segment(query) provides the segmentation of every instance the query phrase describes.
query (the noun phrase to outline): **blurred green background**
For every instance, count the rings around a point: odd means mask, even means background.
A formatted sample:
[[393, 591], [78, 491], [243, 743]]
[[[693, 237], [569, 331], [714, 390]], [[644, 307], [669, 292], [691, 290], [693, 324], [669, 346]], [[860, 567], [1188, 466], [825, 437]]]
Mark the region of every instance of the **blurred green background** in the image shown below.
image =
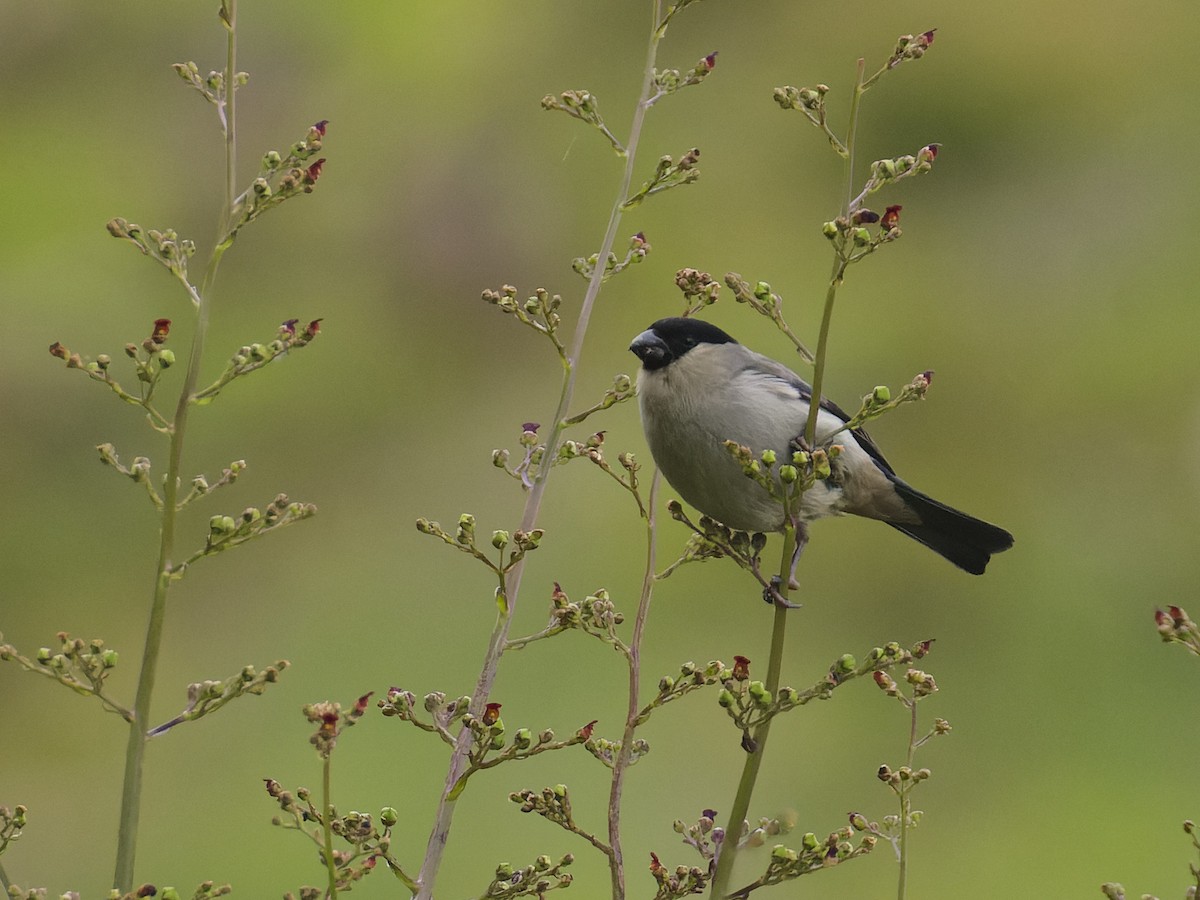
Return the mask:
[[[634, 372], [628, 339], [680, 305], [671, 275], [684, 265], [772, 282], [798, 331], [813, 338], [829, 259], [818, 227], [837, 210], [841, 166], [815, 130], [770, 101], [775, 85], [828, 83], [839, 122], [857, 56], [882, 61], [900, 33], [940, 28], [930, 55], [891, 74], [865, 99], [862, 160], [944, 144], [934, 176], [907, 181], [880, 202], [904, 204], [904, 240], [853, 271], [836, 312], [829, 394], [847, 405], [877, 382], [897, 386], [927, 367], [938, 371], [930, 401], [887, 417], [873, 432], [901, 474], [925, 491], [1014, 531], [1018, 545], [975, 580], [878, 524], [848, 520], [819, 524], [802, 568], [804, 608], [792, 616], [785, 681], [807, 686], [841, 653], [937, 637], [928, 666], [943, 690], [923, 707], [955, 727], [918, 757], [936, 775], [920, 792], [910, 897], [1094, 897], [1106, 879], [1167, 897], [1183, 893], [1190, 851], [1179, 822], [1200, 813], [1200, 663], [1155, 635], [1154, 606], [1197, 603], [1197, 282], [1194, 52], [1200, 29], [1195, 3], [822, 4], [709, 0], [681, 14], [663, 46], [659, 65], [684, 68], [719, 49], [713, 77], [655, 107], [642, 142], [642, 173], [662, 154], [702, 148], [702, 178], [627, 215], [621, 235], [645, 231], [654, 253], [604, 290], [585, 351], [577, 407], [598, 398], [615, 372]], [[242, 2], [241, 65], [253, 78], [240, 96], [242, 181], [265, 149], [284, 149], [318, 118], [331, 120], [320, 188], [247, 229], [225, 261], [215, 296], [208, 373], [243, 342], [269, 339], [282, 319], [325, 317], [320, 341], [232, 389], [195, 417], [184, 470], [212, 474], [236, 457], [250, 461], [246, 476], [184, 518], [182, 546], [202, 542], [207, 515], [265, 504], [279, 489], [321, 507], [316, 520], [197, 567], [172, 594], [156, 713], [163, 720], [182, 707], [185, 684], [286, 657], [295, 665], [275, 688], [151, 744], [138, 878], [183, 886], [228, 879], [242, 897], [271, 897], [322, 878], [314, 853], [300, 837], [274, 829], [260, 778], [316, 787], [321, 777], [299, 706], [395, 686], [469, 693], [494, 615], [484, 570], [413, 530], [413, 520], [476, 513], [482, 530], [517, 526], [523, 497], [488, 461], [493, 447], [515, 447], [520, 422], [552, 416], [559, 369], [542, 341], [478, 300], [485, 286], [561, 291], [569, 320], [584, 290], [569, 261], [598, 247], [620, 166], [595, 132], [538, 106], [543, 94], [587, 87], [623, 136], [640, 79], [649, 3], [319, 3]], [[157, 553], [155, 520], [141, 492], [96, 464], [97, 442], [165, 464], [164, 443], [104, 390], [46, 356], [52, 340], [92, 357], [142, 338], [157, 316], [177, 320], [171, 343], [182, 356], [190, 338], [186, 302], [167, 276], [103, 230], [113, 214], [208, 242], [216, 228], [222, 158], [213, 112], [169, 70], [177, 60], [218, 68], [224, 51], [213, 2], [0, 3], [0, 94], [4, 139], [0, 304], [5, 377], [0, 382], [0, 631], [30, 653], [63, 629], [122, 651], [114, 692], [131, 697]], [[3, 860], [15, 882], [99, 896], [110, 878], [125, 729], [98, 706], [8, 665], [0, 666], [0, 803], [30, 806], [30, 827]], [[753, 812], [798, 811], [800, 831], [829, 832], [854, 808], [876, 818], [893, 811], [875, 768], [904, 761], [905, 713], [867, 683], [778, 721]], [[515, 810], [509, 791], [567, 781], [583, 824], [601, 830], [607, 774], [583, 752], [554, 754], [481, 774], [461, 802], [438, 896], [476, 896], [498, 861], [577, 853], [575, 897], [604, 897], [607, 871], [580, 840]], [[657, 714], [644, 731], [654, 750], [629, 777], [625, 844], [635, 896], [650, 896], [649, 850], [671, 865], [694, 862], [670, 822], [729, 807], [743, 754], [722, 710], [702, 699]], [[556, 472], [544, 511], [545, 544], [531, 560], [514, 633], [540, 628], [554, 579], [576, 599], [603, 585], [632, 613], [643, 551], [631, 504], [584, 463]], [[646, 686], [688, 659], [766, 658], [771, 614], [731, 564], [691, 566], [659, 587], [646, 639]], [[595, 640], [568, 635], [505, 658], [496, 691], [508, 725], [571, 731], [591, 718], [616, 738], [624, 706], [621, 661]], [[341, 809], [401, 808], [394, 850], [416, 870], [445, 764], [441, 743], [374, 714], [342, 739], [334, 783]], [[775, 892], [813, 898], [894, 896], [895, 864], [882, 846], [872, 857]], [[772, 326], [725, 298], [709, 317], [757, 349], [789, 359]], [[612, 449], [646, 453], [633, 404], [598, 419]], [[396, 897], [398, 885], [378, 871], [355, 895]], [[663, 558], [685, 538], [669, 521], [662, 529]]]

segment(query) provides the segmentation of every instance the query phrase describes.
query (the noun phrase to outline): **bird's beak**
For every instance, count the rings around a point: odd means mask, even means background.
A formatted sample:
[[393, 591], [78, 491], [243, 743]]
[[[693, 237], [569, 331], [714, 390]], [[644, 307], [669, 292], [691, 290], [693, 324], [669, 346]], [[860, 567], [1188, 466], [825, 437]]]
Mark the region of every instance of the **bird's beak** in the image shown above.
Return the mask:
[[637, 336], [631, 343], [629, 349], [641, 359], [645, 368], [653, 370], [660, 367], [669, 361], [669, 350], [666, 344], [654, 330], [646, 330]]

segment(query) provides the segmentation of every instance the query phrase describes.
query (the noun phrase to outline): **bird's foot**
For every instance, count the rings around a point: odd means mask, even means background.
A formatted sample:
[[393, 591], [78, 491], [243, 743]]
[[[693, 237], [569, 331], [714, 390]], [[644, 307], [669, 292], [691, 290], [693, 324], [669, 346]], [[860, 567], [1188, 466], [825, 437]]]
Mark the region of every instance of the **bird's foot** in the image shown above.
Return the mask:
[[801, 607], [801, 604], [793, 603], [783, 596], [779, 589], [782, 582], [779, 576], [773, 576], [770, 581], [769, 585], [764, 589], [763, 595], [764, 602], [787, 609], [796, 609]]

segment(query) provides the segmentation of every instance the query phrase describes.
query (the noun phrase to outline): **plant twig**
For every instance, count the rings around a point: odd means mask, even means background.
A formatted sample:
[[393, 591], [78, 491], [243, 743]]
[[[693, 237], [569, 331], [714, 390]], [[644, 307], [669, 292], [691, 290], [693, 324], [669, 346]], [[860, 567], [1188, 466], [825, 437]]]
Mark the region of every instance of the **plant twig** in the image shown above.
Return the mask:
[[192, 393], [197, 386], [209, 319], [210, 295], [221, 258], [229, 245], [228, 227], [235, 198], [235, 153], [236, 139], [234, 109], [236, 62], [237, 0], [222, 0], [222, 17], [227, 33], [226, 66], [224, 76], [226, 107], [222, 115], [226, 153], [226, 188], [219, 240], [210, 257], [200, 289], [193, 297], [196, 314], [196, 324], [188, 366], [171, 428], [168, 469], [164, 480], [159, 552], [154, 589], [140, 673], [126, 751], [117, 851], [113, 884], [121, 892], [132, 891], [142, 788], [143, 764], [151, 705], [163, 632], [168, 590], [171, 585], [181, 465]]
[[[430, 900], [449, 836], [456, 802], [451, 795], [467, 764], [471, 740], [469, 730], [460, 731], [448, 768], [442, 793], [418, 878], [417, 900]], [[578, 368], [591, 315], [605, 276], [604, 266], [597, 264], [592, 273], [581, 306], [569, 352], [563, 360], [564, 372], [561, 394], [544, 454], [546, 459], [555, 459], [573, 401]], [[656, 31], [650, 37], [641, 92], [636, 106], [624, 155], [625, 164], [620, 183], [597, 258], [604, 261], [612, 250], [623, 213], [622, 204], [629, 194], [640, 136], [653, 86], [655, 60], [661, 34]], [[504, 652], [525, 566], [521, 561], [509, 573], [507, 594], [501, 603], [469, 707], [473, 714], [480, 715], [494, 685], [500, 656]], [[521, 528], [528, 532], [535, 529], [552, 465], [541, 466], [526, 499]], [[654, 0], [655, 23], [660, 22], [661, 0]]]

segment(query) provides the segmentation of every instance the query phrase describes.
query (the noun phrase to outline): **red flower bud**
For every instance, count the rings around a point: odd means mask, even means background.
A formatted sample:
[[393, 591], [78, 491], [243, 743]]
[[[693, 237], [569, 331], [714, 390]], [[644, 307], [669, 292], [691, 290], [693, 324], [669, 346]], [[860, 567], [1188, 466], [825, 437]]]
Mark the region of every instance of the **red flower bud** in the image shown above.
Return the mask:
[[310, 339], [316, 336], [320, 329], [320, 324], [324, 319], [318, 318], [310, 322], [306, 328], [305, 333], [305, 337]]
[[713, 52], [704, 57], [704, 63], [707, 69], [711, 71], [715, 67], [718, 51], [713, 51]]
[[294, 336], [296, 332], [296, 325], [299, 320], [294, 318], [283, 321], [281, 325], [281, 330], [290, 336]]
[[324, 119], [315, 123], [312, 127], [317, 133], [323, 137], [326, 133], [328, 122], [329, 121]]
[[578, 730], [577, 735], [579, 737], [586, 741], [592, 736], [593, 730], [598, 720], [593, 720]]
[[749, 671], [750, 659], [740, 655], [735, 655], [735, 664], [733, 670], [732, 676], [735, 680], [744, 681], [749, 678]]
[[326, 158], [319, 158], [306, 169], [304, 173], [304, 182], [310, 185], [314, 184], [320, 176], [323, 166], [326, 161]]
[[893, 205], [887, 207], [884, 214], [880, 217], [880, 226], [885, 231], [890, 231], [898, 227], [899, 219], [899, 214], [902, 209], [901, 205]]
[[500, 711], [502, 704], [498, 703], [487, 703], [482, 718], [483, 724], [490, 727], [496, 723], [500, 717]]
[[169, 334], [171, 323], [171, 319], [161, 318], [155, 320], [153, 329], [151, 339], [155, 344], [161, 344], [165, 342]]
[[54, 344], [50, 345], [49, 350], [50, 354], [54, 357], [65, 360], [69, 357], [69, 351], [61, 343], [56, 341]]

